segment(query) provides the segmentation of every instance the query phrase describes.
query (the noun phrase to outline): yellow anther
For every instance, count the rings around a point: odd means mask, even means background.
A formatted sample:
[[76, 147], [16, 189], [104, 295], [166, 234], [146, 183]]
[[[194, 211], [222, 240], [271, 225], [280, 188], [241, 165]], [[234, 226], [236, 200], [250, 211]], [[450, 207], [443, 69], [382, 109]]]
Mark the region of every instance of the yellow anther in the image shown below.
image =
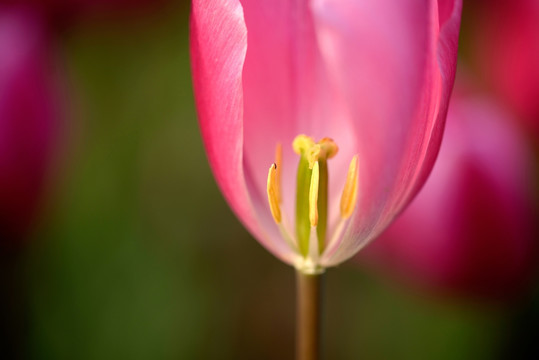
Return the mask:
[[292, 145], [294, 150], [298, 155], [302, 155], [303, 152], [308, 152], [315, 143], [312, 137], [310, 137], [302, 134], [297, 136], [296, 136], [294, 140]]
[[278, 203], [279, 205], [282, 201], [281, 188], [281, 182], [282, 160], [282, 147], [280, 143], [278, 143], [276, 147], [275, 156], [275, 169], [276, 167], [275, 176], [275, 191]]
[[312, 227], [318, 226], [318, 200], [319, 178], [319, 164], [317, 160], [313, 166], [310, 185], [309, 194], [309, 219]]
[[268, 200], [270, 207], [271, 212], [274, 219], [278, 225], [281, 221], [281, 214], [277, 192], [276, 177], [277, 170], [277, 166], [274, 162], [269, 169], [267, 183], [267, 190]]
[[327, 137], [322, 139], [317, 143], [321, 146], [324, 153], [327, 159], [329, 159], [333, 157], [337, 154], [339, 149], [337, 145], [333, 140], [334, 139], [328, 138]]
[[355, 155], [350, 163], [345, 185], [342, 194], [340, 206], [341, 216], [344, 220], [348, 218], [352, 215], [356, 204], [358, 185], [358, 155]]

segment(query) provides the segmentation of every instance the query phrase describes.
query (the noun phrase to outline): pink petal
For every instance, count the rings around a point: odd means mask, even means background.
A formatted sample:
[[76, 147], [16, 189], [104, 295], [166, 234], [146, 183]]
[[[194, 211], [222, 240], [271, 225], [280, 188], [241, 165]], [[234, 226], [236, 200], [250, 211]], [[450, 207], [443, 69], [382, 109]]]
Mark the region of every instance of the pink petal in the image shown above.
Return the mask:
[[[371, 2], [334, 0], [317, 0], [314, 6], [319, 24], [320, 43], [331, 70], [350, 109], [351, 131], [357, 139], [356, 151], [359, 155], [359, 202], [347, 233], [336, 247], [324, 253], [323, 264], [329, 266], [337, 264], [352, 256], [363, 246], [379, 234], [409, 202], [424, 182], [437, 155], [454, 78], [461, 5], [460, 0], [452, 1], [396, 2], [391, 0]], [[357, 20], [360, 13], [362, 21]]]
[[[270, 251], [285, 261], [290, 261], [291, 251], [275, 231], [269, 235], [264, 231], [268, 226], [261, 226], [248, 189], [244, 167], [244, 129], [243, 116], [244, 98], [242, 80], [243, 67], [247, 48], [247, 31], [243, 17], [243, 12], [240, 2], [236, 0], [197, 0], [192, 3], [191, 25], [191, 53], [195, 95], [202, 134], [210, 164], [219, 186], [229, 204], [240, 219], [253, 235], [258, 240]], [[267, 173], [269, 166], [273, 160], [260, 164], [261, 169]], [[266, 203], [264, 210], [269, 213]]]
[[369, 246], [363, 259], [373, 262], [380, 268], [386, 269], [413, 282], [430, 287], [474, 295], [502, 298], [510, 297], [525, 284], [535, 259], [531, 211], [532, 187], [530, 181], [532, 162], [525, 140], [515, 127], [512, 119], [490, 100], [469, 94], [465, 97], [461, 94], [451, 104], [446, 133], [439, 158], [426, 185], [402, 216], [386, 231], [376, 243]]
[[[264, 199], [267, 168], [274, 160], [275, 145], [280, 142], [283, 147], [283, 191], [284, 207], [289, 217], [288, 221], [293, 224], [295, 193], [295, 180], [298, 157], [292, 150], [292, 141], [296, 135], [306, 134], [315, 138], [331, 137], [337, 141], [342, 150], [354, 148], [355, 138], [349, 131], [346, 106], [329, 72], [319, 46], [315, 21], [309, 1], [274, 0], [270, 1], [242, 0], [248, 32], [248, 48], [243, 73], [244, 99], [244, 169], [251, 175], [253, 198]], [[338, 180], [344, 178], [347, 164], [351, 159], [351, 151], [344, 151], [344, 156], [338, 156], [330, 161], [330, 175], [335, 193], [344, 183]], [[259, 216], [268, 216], [267, 204], [258, 204], [257, 208], [263, 209]]]

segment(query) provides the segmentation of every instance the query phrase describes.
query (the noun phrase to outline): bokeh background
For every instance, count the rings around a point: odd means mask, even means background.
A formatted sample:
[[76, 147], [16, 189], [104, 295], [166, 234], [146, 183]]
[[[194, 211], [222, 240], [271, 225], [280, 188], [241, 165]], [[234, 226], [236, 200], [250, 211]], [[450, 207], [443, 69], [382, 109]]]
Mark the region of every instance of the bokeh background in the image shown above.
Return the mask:
[[[0, 1], [0, 61], [16, 40], [5, 15], [14, 12], [30, 13], [30, 26], [42, 45], [33, 58], [43, 60], [46, 77], [28, 81], [32, 84], [46, 83], [44, 93], [29, 95], [16, 109], [35, 108], [35, 97], [55, 108], [44, 124], [30, 119], [21, 131], [4, 127], [10, 117], [23, 122], [37, 114], [0, 112], [0, 128], [21, 146], [41, 140], [43, 146], [29, 152], [40, 155], [39, 165], [19, 166], [16, 179], [4, 180], [0, 206], [1, 222], [1, 351], [7, 358], [48, 359], [292, 359], [294, 352], [294, 271], [264, 250], [244, 229], [226, 205], [212, 177], [199, 134], [191, 86], [188, 41], [189, 1]], [[492, 292], [476, 291], [475, 282], [459, 288], [459, 282], [444, 283], [444, 279], [414, 281], [413, 273], [408, 278], [386, 258], [367, 254], [326, 273], [324, 353], [327, 359], [527, 359], [538, 355], [539, 289], [536, 273], [536, 214], [539, 111], [524, 107], [525, 100], [513, 102], [501, 91], [511, 86], [504, 83], [496, 88], [490, 71], [506, 74], [494, 55], [517, 54], [519, 70], [529, 62], [533, 67], [521, 77], [531, 83], [538, 80], [539, 40], [536, 27], [520, 28], [522, 14], [539, 20], [539, 11], [517, 11], [506, 1], [465, 1], [459, 76], [474, 80], [473, 93], [484, 94], [513, 118], [532, 157], [529, 167], [531, 227], [523, 230], [527, 240], [523, 267]], [[33, 126], [47, 130], [47, 140], [26, 139]], [[490, 279], [507, 272], [502, 252]], [[523, 43], [523, 47], [488, 49], [492, 45], [503, 46], [502, 35], [509, 33], [508, 44]], [[538, 105], [537, 83], [531, 85], [515, 84], [516, 89], [526, 88]], [[41, 190], [28, 199], [25, 181], [28, 177], [40, 179], [28, 187]], [[477, 232], [475, 240], [487, 247], [489, 233]], [[502, 22], [500, 14], [518, 13], [511, 25]], [[474, 271], [485, 271], [479, 259], [473, 258]], [[537, 1], [514, 1], [537, 7]], [[11, 75], [0, 67], [0, 77]], [[38, 166], [40, 174], [31, 173]]]

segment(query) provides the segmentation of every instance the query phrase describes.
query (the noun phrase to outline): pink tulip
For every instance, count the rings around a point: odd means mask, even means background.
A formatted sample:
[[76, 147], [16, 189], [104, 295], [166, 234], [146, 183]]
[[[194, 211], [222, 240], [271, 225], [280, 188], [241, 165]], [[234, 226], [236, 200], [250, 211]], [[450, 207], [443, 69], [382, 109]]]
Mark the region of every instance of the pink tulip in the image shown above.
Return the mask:
[[0, 6], [0, 240], [5, 241], [16, 240], [25, 234], [34, 220], [42, 197], [45, 177], [51, 158], [56, 115], [54, 87], [51, 77], [50, 50], [49, 43], [42, 19], [38, 14], [27, 9]]
[[487, 83], [504, 102], [514, 110], [534, 133], [539, 137], [539, 0], [494, 0], [480, 2], [471, 14], [470, 19], [473, 15], [473, 23], [470, 28], [471, 38], [474, 45], [470, 52], [476, 62], [477, 66]]
[[[306, 272], [312, 272], [344, 262], [379, 234], [414, 196], [429, 174], [439, 147], [454, 76], [460, 18], [461, 1], [329, 0], [294, 1], [288, 0], [193, 0], [191, 19], [191, 53], [195, 94], [202, 134], [211, 167], [224, 196], [236, 214], [259, 242], [280, 259]], [[323, 140], [317, 144], [310, 137]]]
[[525, 140], [512, 121], [492, 100], [473, 95], [460, 93], [453, 97], [447, 121], [446, 131], [438, 160], [428, 181], [417, 197], [397, 221], [374, 244], [370, 245], [362, 255], [362, 259], [411, 282], [444, 291], [448, 290], [465, 295], [500, 298], [512, 297], [529, 279], [530, 269], [536, 257], [533, 233], [531, 176], [533, 161]]

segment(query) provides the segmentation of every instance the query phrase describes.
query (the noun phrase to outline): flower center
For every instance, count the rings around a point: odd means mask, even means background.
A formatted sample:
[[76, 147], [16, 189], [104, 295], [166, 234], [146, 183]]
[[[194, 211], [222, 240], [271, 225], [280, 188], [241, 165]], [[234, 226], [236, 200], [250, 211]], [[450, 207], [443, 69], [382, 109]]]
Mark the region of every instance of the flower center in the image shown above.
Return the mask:
[[327, 237], [328, 215], [328, 188], [329, 178], [327, 161], [335, 156], [338, 152], [338, 147], [332, 139], [324, 138], [317, 142], [305, 135], [298, 135], [294, 140], [292, 145], [294, 150], [300, 157], [298, 165], [296, 183], [296, 198], [295, 237], [289, 231], [280, 206], [282, 201], [280, 185], [282, 153], [282, 146], [278, 144], [276, 150], [276, 161], [270, 166], [267, 183], [267, 192], [271, 213], [283, 236], [290, 246], [305, 259], [317, 266], [319, 257], [329, 245], [341, 235], [344, 221], [352, 215], [357, 200], [358, 178], [358, 155], [354, 156], [350, 164], [346, 181], [341, 197], [340, 212], [340, 220], [331, 237]]

